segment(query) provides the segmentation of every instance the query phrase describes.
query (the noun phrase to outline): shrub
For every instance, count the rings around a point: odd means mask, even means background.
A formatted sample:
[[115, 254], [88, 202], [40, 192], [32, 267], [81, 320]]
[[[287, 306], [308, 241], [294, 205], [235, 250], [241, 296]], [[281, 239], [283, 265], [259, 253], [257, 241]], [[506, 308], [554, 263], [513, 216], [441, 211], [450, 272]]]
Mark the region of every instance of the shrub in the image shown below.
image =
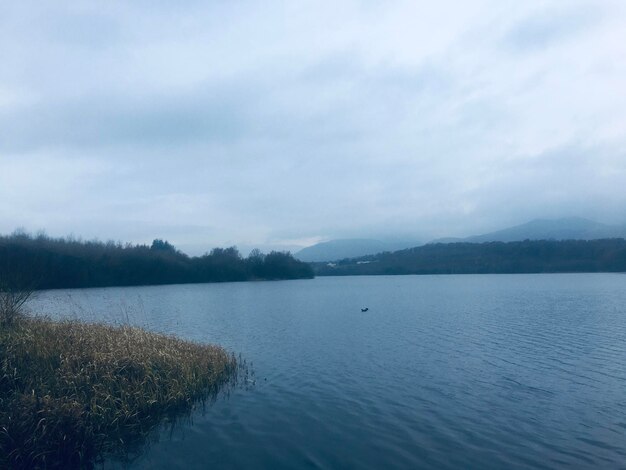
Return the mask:
[[19, 318], [23, 317], [23, 306], [33, 294], [33, 290], [25, 287], [18, 287], [15, 283], [9, 282], [0, 276], [0, 327], [13, 325]]

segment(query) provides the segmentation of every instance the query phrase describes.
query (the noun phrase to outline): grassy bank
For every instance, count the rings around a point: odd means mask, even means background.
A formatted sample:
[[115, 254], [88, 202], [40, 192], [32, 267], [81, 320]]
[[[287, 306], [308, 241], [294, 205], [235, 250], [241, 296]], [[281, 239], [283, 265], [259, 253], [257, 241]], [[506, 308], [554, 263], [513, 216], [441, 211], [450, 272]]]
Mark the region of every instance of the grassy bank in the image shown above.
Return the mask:
[[142, 437], [165, 417], [191, 409], [194, 403], [210, 396], [236, 375], [237, 361], [220, 347], [191, 343], [174, 337], [155, 334], [136, 328], [66, 321], [58, 322], [36, 318], [22, 318], [9, 325], [0, 325], [0, 468], [89, 468], [104, 455], [121, 452], [132, 441], [141, 441]]

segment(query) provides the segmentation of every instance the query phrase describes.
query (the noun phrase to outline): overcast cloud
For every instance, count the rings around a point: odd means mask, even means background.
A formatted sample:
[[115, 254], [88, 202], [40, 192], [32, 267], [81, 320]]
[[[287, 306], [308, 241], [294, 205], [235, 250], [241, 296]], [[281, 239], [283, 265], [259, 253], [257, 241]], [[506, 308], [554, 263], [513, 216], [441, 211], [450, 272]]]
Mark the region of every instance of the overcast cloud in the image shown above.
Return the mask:
[[400, 236], [421, 239], [475, 234], [540, 217], [581, 216], [612, 223], [626, 223], [626, 2], [621, 0], [483, 1], [306, 1], [84, 2], [0, 1], [0, 233], [44, 229], [50, 234], [141, 242], [163, 237], [194, 255], [216, 246], [296, 247], [331, 238]]

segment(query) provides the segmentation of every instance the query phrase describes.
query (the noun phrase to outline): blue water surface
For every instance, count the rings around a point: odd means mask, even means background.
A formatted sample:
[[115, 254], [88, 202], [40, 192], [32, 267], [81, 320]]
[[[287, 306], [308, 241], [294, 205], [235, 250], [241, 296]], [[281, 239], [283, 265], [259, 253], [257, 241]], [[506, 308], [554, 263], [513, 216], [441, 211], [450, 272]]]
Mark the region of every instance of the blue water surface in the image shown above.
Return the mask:
[[626, 274], [544, 274], [540, 275], [477, 275], [330, 277], [307, 280], [48, 291], [40, 293], [29, 307], [34, 311], [60, 317], [133, 324], [199, 341], [219, 344], [253, 362], [256, 384], [250, 389], [238, 389], [192, 416], [190, 421], [155, 432], [154, 441], [130, 463], [107, 461], [104, 468], [156, 469], [253, 468], [622, 468], [626, 466]]

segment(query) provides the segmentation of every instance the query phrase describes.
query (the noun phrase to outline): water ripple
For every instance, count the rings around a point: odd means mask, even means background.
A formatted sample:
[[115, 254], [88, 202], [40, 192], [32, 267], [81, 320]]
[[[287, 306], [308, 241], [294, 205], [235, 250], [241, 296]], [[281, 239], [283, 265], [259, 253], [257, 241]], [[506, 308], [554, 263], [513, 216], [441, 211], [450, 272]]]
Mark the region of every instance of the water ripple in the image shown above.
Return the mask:
[[[317, 468], [322, 469], [345, 468], [618, 468], [626, 463], [626, 361], [626, 292], [623, 274], [571, 275], [431, 276], [328, 278], [304, 281], [54, 291], [44, 293], [31, 305], [32, 309], [53, 315], [131, 323], [201, 341], [217, 342], [253, 360], [258, 384], [251, 390], [237, 390], [173, 432], [163, 429], [149, 448], [131, 463], [106, 462], [105, 468]], [[359, 312], [362, 305], [370, 307], [367, 313]]]

